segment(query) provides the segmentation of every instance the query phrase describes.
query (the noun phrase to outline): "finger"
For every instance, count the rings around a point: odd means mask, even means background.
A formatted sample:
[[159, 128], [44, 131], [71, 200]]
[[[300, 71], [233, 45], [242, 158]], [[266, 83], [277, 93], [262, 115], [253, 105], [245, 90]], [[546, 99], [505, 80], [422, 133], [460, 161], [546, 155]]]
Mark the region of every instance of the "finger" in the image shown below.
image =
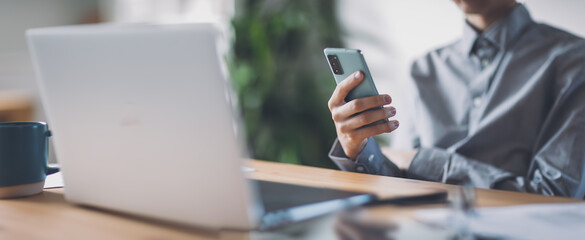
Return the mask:
[[380, 109], [375, 109], [363, 112], [357, 115], [351, 117], [347, 120], [340, 124], [340, 131], [345, 132], [351, 131], [372, 123], [395, 116], [397, 110], [393, 107], [385, 107]]
[[379, 95], [361, 98], [352, 100], [347, 103], [343, 105], [339, 111], [350, 115], [350, 116], [367, 110], [380, 107], [391, 103], [392, 99], [389, 95], [383, 94], [385, 95]]
[[345, 103], [345, 99], [348, 93], [355, 87], [363, 80], [363, 75], [360, 70], [349, 76], [337, 85], [330, 99], [329, 104], [329, 108], [332, 109], [332, 108], [340, 105]]
[[391, 121], [373, 125], [372, 126], [368, 126], [354, 130], [354, 131], [353, 135], [357, 138], [366, 138], [384, 133], [388, 133], [393, 131], [398, 128], [399, 124], [398, 120], [393, 120]]

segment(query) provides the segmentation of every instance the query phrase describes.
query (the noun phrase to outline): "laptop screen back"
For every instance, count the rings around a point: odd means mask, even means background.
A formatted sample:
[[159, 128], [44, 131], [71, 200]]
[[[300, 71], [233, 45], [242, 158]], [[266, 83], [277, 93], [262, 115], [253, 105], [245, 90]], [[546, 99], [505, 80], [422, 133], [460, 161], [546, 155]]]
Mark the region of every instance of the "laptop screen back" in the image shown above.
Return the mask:
[[28, 30], [27, 34], [37, 71], [42, 100], [52, 132], [56, 155], [62, 167], [67, 200], [79, 203], [183, 223], [215, 228], [223, 227], [252, 228], [261, 212], [257, 210], [240, 168], [241, 155], [239, 142], [234, 133], [233, 113], [228, 98], [226, 80], [221, 71], [222, 67], [215, 45], [217, 31], [210, 25], [202, 24], [168, 26], [144, 25], [123, 26], [101, 25], [86, 25]]

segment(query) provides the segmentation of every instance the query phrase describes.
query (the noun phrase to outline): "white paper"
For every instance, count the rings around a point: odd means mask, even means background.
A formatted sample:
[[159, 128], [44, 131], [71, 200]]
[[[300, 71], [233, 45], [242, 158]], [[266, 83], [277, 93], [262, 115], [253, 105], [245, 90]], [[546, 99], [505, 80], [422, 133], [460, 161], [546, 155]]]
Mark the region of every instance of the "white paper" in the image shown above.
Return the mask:
[[62, 173], [60, 172], [55, 173], [50, 175], [47, 175], [44, 186], [45, 189], [50, 188], [55, 188], [62, 187], [64, 186]]
[[[477, 216], [469, 218], [469, 225], [472, 232], [481, 236], [494, 236], [503, 237], [507, 239], [561, 239], [565, 240], [576, 239], [585, 239], [585, 203], [567, 203], [563, 204], [538, 204], [502, 207], [489, 207], [476, 209]], [[448, 209], [433, 209], [429, 210], [420, 210], [416, 212], [416, 217], [423, 222], [431, 224], [445, 224], [448, 220], [452, 210]]]

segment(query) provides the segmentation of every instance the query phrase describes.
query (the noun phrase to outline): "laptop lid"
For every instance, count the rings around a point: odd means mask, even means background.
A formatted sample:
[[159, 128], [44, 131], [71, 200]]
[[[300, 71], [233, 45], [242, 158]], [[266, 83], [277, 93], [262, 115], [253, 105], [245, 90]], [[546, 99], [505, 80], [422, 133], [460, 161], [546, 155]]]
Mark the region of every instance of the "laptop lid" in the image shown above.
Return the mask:
[[134, 25], [130, 26], [88, 25], [34, 29], [27, 32], [30, 50], [36, 67], [38, 83], [48, 122], [54, 135], [54, 147], [63, 171], [66, 198], [73, 202], [171, 221], [213, 228], [254, 228], [263, 212], [242, 173], [240, 145], [234, 133], [233, 113], [230, 104], [227, 83], [216, 48], [217, 30], [210, 24], [190, 24], [186, 25]]

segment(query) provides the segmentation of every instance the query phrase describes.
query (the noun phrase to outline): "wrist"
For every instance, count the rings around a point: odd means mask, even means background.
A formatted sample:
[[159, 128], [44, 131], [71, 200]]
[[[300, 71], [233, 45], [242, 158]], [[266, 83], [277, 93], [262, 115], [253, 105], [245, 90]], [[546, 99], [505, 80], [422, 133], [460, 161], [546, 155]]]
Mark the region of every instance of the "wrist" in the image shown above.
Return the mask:
[[357, 148], [353, 149], [353, 151], [347, 151], [345, 147], [344, 146], [344, 151], [347, 157], [355, 161], [358, 156], [363, 150], [367, 144], [368, 140], [368, 137], [360, 142]]

